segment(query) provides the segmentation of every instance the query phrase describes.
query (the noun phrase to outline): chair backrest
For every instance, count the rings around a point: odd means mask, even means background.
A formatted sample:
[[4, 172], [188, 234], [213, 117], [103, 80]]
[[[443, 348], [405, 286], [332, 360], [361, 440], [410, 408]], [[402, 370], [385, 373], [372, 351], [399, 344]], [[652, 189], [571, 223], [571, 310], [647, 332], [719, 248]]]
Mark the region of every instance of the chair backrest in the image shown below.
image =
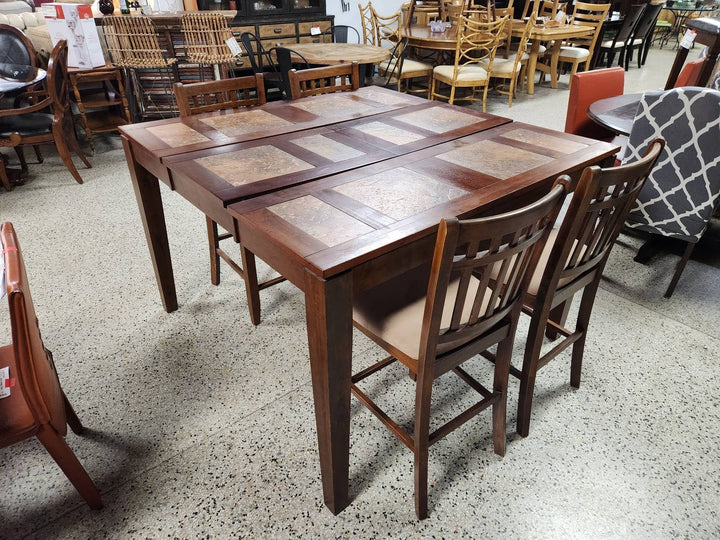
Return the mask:
[[357, 62], [353, 62], [331, 66], [308, 69], [300, 71], [290, 70], [289, 77], [292, 99], [342, 91], [350, 91], [359, 89], [359, 71]]
[[400, 40], [402, 36], [402, 12], [400, 11], [388, 16], [383, 16], [376, 12], [374, 7], [370, 6], [373, 19], [373, 25], [375, 32], [375, 40], [374, 44], [377, 46], [384, 46], [388, 48], [392, 48], [393, 44]]
[[431, 19], [439, 18], [439, 20], [445, 20], [446, 16], [444, 8], [444, 2], [441, 0], [420, 0], [419, 5], [416, 0], [410, 0], [407, 23], [412, 25], [417, 16], [416, 24], [426, 24], [429, 17]]
[[620, 28], [612, 40], [610, 48], [614, 49], [618, 47], [627, 45], [632, 37], [646, 7], [646, 4], [634, 4], [636, 5], [631, 5], [629, 11], [626, 13]]
[[560, 3], [558, 0], [525, 0], [522, 12], [522, 17], [524, 18], [529, 17], [532, 12], [537, 16], [548, 17], [554, 19], [558, 11], [567, 12], [567, 2]]
[[36, 53], [32, 44], [22, 31], [11, 25], [5, 24], [0, 24], [0, 62], [6, 63], [28, 65], [36, 67], [37, 63]]
[[361, 43], [361, 37], [357, 29], [352, 26], [344, 25], [334, 25], [325, 33], [331, 38], [331, 42], [338, 43]]
[[589, 106], [597, 100], [624, 94], [624, 69], [620, 67], [611, 68], [575, 73], [572, 78], [565, 125], [565, 132], [600, 140], [612, 137], [613, 133], [590, 119], [587, 113]]
[[166, 58], [165, 51], [160, 47], [157, 33], [154, 23], [146, 16], [117, 15], [110, 17], [103, 17], [102, 24], [108, 52], [114, 65], [127, 68], [138, 69], [165, 68], [177, 62], [176, 58]]
[[546, 303], [547, 310], [556, 291], [566, 287], [572, 289], [574, 285], [588, 285], [595, 279], [599, 279], [613, 245], [634, 202], [656, 162], [663, 147], [662, 138], [651, 143], [644, 157], [632, 164], [609, 168], [587, 167], [578, 181], [567, 211], [558, 231], [537, 289], [537, 298]]
[[363, 44], [376, 45], [376, 37], [377, 33], [375, 29], [372, 5], [370, 1], [368, 1], [367, 5], [363, 7], [359, 2], [358, 7], [361, 21]]
[[245, 32], [241, 34], [240, 39], [243, 47], [248, 56], [254, 74], [262, 74], [262, 65], [265, 64], [274, 65], [270, 61], [259, 39], [252, 33]]
[[603, 4], [597, 4], [577, 1], [575, 4], [572, 23], [576, 25], [591, 26], [595, 29], [591, 35], [580, 37], [575, 37], [571, 40], [573, 45], [585, 47], [589, 49], [589, 57], [592, 58], [595, 46], [601, 32], [603, 23], [611, 6], [609, 3]]
[[397, 86], [402, 70], [403, 61], [407, 52], [409, 38], [405, 36], [392, 46], [390, 59], [385, 63], [378, 65], [378, 75], [385, 79], [384, 86], [386, 87]]
[[51, 107], [56, 121], [61, 121], [66, 115], [70, 119], [70, 85], [67, 67], [68, 55], [68, 48], [66, 40], [61, 40], [55, 46], [52, 51], [48, 62], [46, 83], [48, 96], [51, 101]]
[[3, 412], [0, 416], [0, 446], [5, 446], [27, 437], [27, 431], [18, 434], [18, 428], [28, 429], [41, 424], [50, 424], [63, 436], [67, 431], [63, 395], [51, 357], [44, 347], [33, 303], [20, 247], [12, 224], [5, 222], [0, 225], [0, 241], [5, 270], [5, 284], [9, 309], [13, 354], [5, 357], [10, 363], [10, 376], [17, 381], [10, 397], [2, 400]]
[[290, 84], [289, 73], [291, 69], [308, 69], [310, 65], [301, 53], [285, 47], [272, 47], [267, 54], [271, 62], [276, 66], [275, 70], [279, 72], [282, 80], [284, 99], [292, 99], [292, 93]]
[[631, 163], [637, 160], [654, 138], [661, 137], [666, 140], [666, 145], [657, 164], [640, 194], [627, 222], [628, 226], [690, 242], [697, 242], [705, 230], [720, 196], [720, 106], [720, 92], [706, 88], [680, 87], [665, 91], [644, 93], [633, 122], [623, 163]]
[[685, 86], [696, 86], [705, 61], [705, 58], [698, 58], [687, 63], [681, 71], [674, 85], [674, 88]]
[[204, 12], [188, 12], [182, 16], [181, 21], [187, 57], [187, 62], [203, 64], [215, 64], [228, 63], [234, 60], [235, 56], [225, 41], [233, 36], [228, 24], [228, 18], [218, 12]]
[[508, 20], [506, 16], [495, 21], [485, 22], [474, 21], [464, 16], [459, 19], [459, 27], [457, 33], [456, 49], [453, 79], [457, 78], [461, 68], [468, 64], [475, 64], [484, 59], [487, 63], [486, 71], [491, 72], [495, 55], [500, 39], [504, 36], [503, 31]]
[[181, 118], [206, 112], [265, 104], [266, 98], [262, 73], [257, 75], [221, 80], [188, 84], [176, 83], [173, 87]]
[[[527, 52], [530, 35], [536, 24], [536, 18], [535, 14], [531, 14], [528, 18], [522, 35], [517, 45], [517, 51], [511, 75], [514, 77], [518, 72], [521, 67], [523, 60], [527, 58], [526, 53]], [[512, 30], [511, 15], [508, 15], [509, 19], [506, 25], [506, 39], [510, 41]]]
[[660, 13], [664, 7], [664, 4], [661, 3], [657, 4], [650, 4], [646, 5], [641, 17], [636, 26], [633, 39], [640, 39], [644, 41], [647, 38], [654, 32], [655, 26]]
[[440, 223], [429, 280], [421, 335], [420, 354], [420, 370], [426, 369], [427, 362], [435, 359], [437, 353], [454, 349], [482, 336], [517, 310], [537, 259], [537, 248], [541, 249], [556, 217], [567, 186], [566, 181], [559, 181], [549, 194], [527, 207], [501, 215], [461, 221], [456, 218], [444, 219]]

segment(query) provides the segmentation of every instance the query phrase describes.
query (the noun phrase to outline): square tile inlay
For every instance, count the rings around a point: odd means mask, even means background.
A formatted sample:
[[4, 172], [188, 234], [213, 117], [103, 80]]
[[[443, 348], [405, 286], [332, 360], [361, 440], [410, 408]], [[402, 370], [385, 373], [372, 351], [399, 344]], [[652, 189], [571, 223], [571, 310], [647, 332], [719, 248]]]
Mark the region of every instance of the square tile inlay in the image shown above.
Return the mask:
[[290, 154], [270, 145], [260, 146], [196, 159], [195, 162], [233, 185], [237, 186], [313, 168], [312, 165]]
[[403, 94], [398, 92], [383, 92], [374, 87], [367, 87], [362, 90], [361, 97], [367, 99], [387, 105], [397, 105], [411, 102], [412, 100]]
[[374, 229], [332, 206], [312, 196], [309, 195], [281, 203], [267, 209], [287, 222], [330, 247], [340, 244], [373, 231]]
[[396, 116], [397, 120], [437, 133], [443, 133], [481, 122], [479, 118], [469, 114], [444, 107], [437, 106], [428, 109]]
[[211, 139], [198, 132], [186, 125], [181, 123], [156, 126], [147, 128], [147, 131], [163, 141], [169, 146], [173, 148], [183, 146], [210, 141]]
[[486, 140], [464, 146], [437, 156], [439, 159], [501, 179], [509, 178], [539, 166], [553, 160], [554, 158], [538, 154], [495, 142], [491, 140]]
[[335, 187], [334, 190], [384, 214], [396, 220], [401, 220], [433, 207], [461, 197], [469, 192], [460, 188], [446, 184], [418, 172], [403, 168], [396, 168]]
[[424, 136], [401, 128], [389, 125], [379, 121], [374, 121], [357, 126], [353, 128], [368, 135], [379, 138], [396, 145], [403, 145], [423, 139]]
[[201, 121], [229, 137], [251, 133], [265, 129], [279, 127], [283, 127], [293, 125], [293, 123], [277, 116], [271, 114], [263, 110], [248, 110], [231, 114], [211, 117]]
[[555, 150], [566, 154], [570, 154], [582, 149], [587, 148], [588, 145], [577, 142], [569, 141], [565, 139], [521, 128], [507, 131], [503, 136], [507, 138], [540, 146], [553, 148]]
[[340, 94], [326, 94], [324, 95], [308, 98], [291, 103], [293, 107], [299, 108], [317, 116], [325, 118], [362, 116], [370, 113], [377, 112], [376, 108], [368, 104], [352, 99], [352, 97]]
[[292, 143], [310, 151], [334, 162], [338, 162], [350, 159], [364, 155], [364, 152], [361, 151], [322, 135], [313, 135], [299, 138], [292, 140]]

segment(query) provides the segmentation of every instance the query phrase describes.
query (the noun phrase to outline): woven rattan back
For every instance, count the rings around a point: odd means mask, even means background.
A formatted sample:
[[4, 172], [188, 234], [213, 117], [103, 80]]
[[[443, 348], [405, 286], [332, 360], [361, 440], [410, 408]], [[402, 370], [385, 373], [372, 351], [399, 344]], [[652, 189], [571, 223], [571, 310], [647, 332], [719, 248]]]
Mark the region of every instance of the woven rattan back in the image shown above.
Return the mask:
[[166, 68], [176, 62], [176, 58], [166, 58], [165, 53], [160, 47], [155, 26], [149, 18], [142, 16], [115, 16], [102, 18], [103, 25], [108, 51], [114, 64], [120, 67], [140, 69], [155, 68]]
[[199, 12], [190, 12], [182, 16], [182, 27], [186, 48], [187, 60], [192, 63], [205, 64], [218, 64], [232, 62], [235, 57], [226, 42], [227, 39], [233, 37], [228, 25], [227, 17], [219, 13]]

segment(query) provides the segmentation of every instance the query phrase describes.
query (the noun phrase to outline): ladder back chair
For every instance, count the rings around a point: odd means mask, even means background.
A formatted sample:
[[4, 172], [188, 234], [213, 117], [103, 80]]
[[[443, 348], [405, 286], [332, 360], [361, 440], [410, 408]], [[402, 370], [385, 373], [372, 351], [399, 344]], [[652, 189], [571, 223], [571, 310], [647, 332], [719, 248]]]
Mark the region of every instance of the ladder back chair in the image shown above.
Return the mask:
[[621, 27], [612, 39], [603, 40], [600, 45], [600, 50], [598, 60], [600, 62], [603, 55], [606, 59], [606, 67], [611, 67], [616, 54], [619, 53], [619, 65], [625, 64], [626, 71], [630, 65], [625, 61], [625, 56], [628, 45], [631, 44], [637, 26], [646, 8], [645, 4], [631, 5], [623, 20]]
[[649, 49], [651, 44], [654, 31], [660, 13], [664, 7], [664, 4], [648, 4], [643, 12], [641, 17], [636, 27], [632, 37], [625, 50], [625, 70], [629, 70], [629, 64], [632, 59], [633, 51], [637, 49], [638, 55], [637, 62], [640, 69], [645, 63]]
[[[535, 25], [536, 18], [534, 14], [531, 14], [526, 23], [524, 31], [518, 44], [515, 52], [506, 58], [495, 58], [489, 73], [491, 78], [508, 80], [507, 89], [502, 85], [496, 85], [495, 88], [499, 93], [508, 93], [508, 103], [510, 108], [516, 93], [518, 84], [523, 82], [526, 75], [525, 70], [529, 56], [527, 52], [529, 37]], [[507, 42], [510, 43], [510, 36], [506, 36]], [[512, 26], [509, 22], [507, 26]]]
[[561, 45], [557, 64], [566, 63], [571, 63], [570, 80], [582, 64], [582, 71], [589, 71], [598, 39], [602, 30], [603, 23], [612, 4], [596, 4], [577, 1], [575, 5], [572, 24], [593, 27], [594, 31], [591, 35], [575, 38]]
[[68, 424], [77, 435], [83, 432], [83, 427], [61, 387], [51, 353], [44, 346], [30, 292], [26, 271], [17, 237], [11, 223], [5, 222], [0, 225], [0, 248], [4, 262], [4, 280], [0, 279], [5, 287], [9, 308], [12, 344], [0, 347], [0, 365], [9, 368], [9, 380], [10, 395], [0, 399], [0, 447], [6, 447], [36, 436], [89, 506], [96, 510], [103, 506], [101, 496], [93, 482], [65, 440]]
[[[579, 388], [584, 347], [595, 296], [607, 258], [635, 199], [656, 162], [664, 144], [661, 139], [652, 143], [645, 157], [631, 165], [609, 168], [589, 167], [584, 170], [573, 193], [567, 212], [559, 228], [552, 231], [542, 252], [524, 299], [524, 310], [531, 318], [521, 370], [511, 366], [510, 373], [520, 379], [517, 419], [517, 432], [522, 436], [528, 436], [535, 382], [538, 370], [571, 345], [573, 345], [570, 380], [571, 386]], [[575, 328], [570, 330], [551, 320], [553, 310], [570, 302], [575, 294], [583, 291]], [[549, 328], [562, 336], [562, 340], [543, 356], [541, 350], [545, 333]]]
[[331, 66], [315, 68], [298, 71], [294, 69], [289, 72], [290, 87], [293, 100], [305, 97], [337, 92], [358, 90], [359, 86], [359, 71], [357, 62], [353, 62]]
[[[485, 409], [492, 406], [492, 437], [495, 454], [504, 455], [508, 372], [516, 328], [522, 304], [522, 296], [535, 261], [555, 219], [567, 186], [562, 180], [546, 196], [522, 209], [500, 215], [471, 220], [445, 219], [440, 222], [432, 264], [423, 265], [358, 295], [354, 300], [353, 319], [356, 327], [392, 355], [352, 376], [351, 391], [394, 435], [414, 453], [415, 479], [415, 509], [419, 520], [428, 515], [428, 459], [429, 447]], [[396, 361], [406, 365], [415, 380], [414, 426], [410, 431], [398, 424], [358, 386], [361, 381]], [[431, 402], [433, 381], [451, 371], [481, 395], [481, 400], [438, 428], [430, 431]], [[494, 345], [498, 347], [491, 389], [487, 388], [467, 373], [461, 365]], [[491, 278], [493, 271], [498, 276], [494, 282]]]
[[[262, 74], [216, 81], [211, 81], [189, 84], [176, 83], [174, 89], [181, 117], [185, 117], [208, 112], [260, 105], [265, 104], [265, 90]], [[279, 277], [258, 284], [255, 256], [240, 244], [241, 262], [236, 262], [220, 245], [220, 241], [234, 237], [228, 232], [220, 233], [216, 222], [206, 215], [206, 222], [210, 257], [211, 283], [217, 286], [220, 282], [220, 259], [224, 260], [244, 281], [251, 320], [254, 325], [260, 324], [261, 310], [259, 291], [285, 280]]]
[[[460, 19], [457, 35], [454, 65], [441, 65], [434, 68], [430, 95], [430, 99], [442, 98], [448, 100], [451, 105], [457, 99], [482, 102], [484, 112], [486, 108], [486, 100], [489, 83], [489, 74], [492, 70], [494, 58], [508, 18], [504, 17], [492, 22], [475, 22], [464, 16]], [[469, 96], [456, 97], [456, 88], [470, 88], [471, 92]], [[439, 90], [441, 84], [450, 85], [450, 95], [442, 94]], [[482, 88], [482, 97], [476, 99], [475, 94], [478, 88]]]
[[[664, 296], [671, 296], [696, 244], [701, 239], [720, 200], [720, 117], [720, 92], [712, 89], [693, 87], [680, 87], [662, 92], [648, 92], [643, 95], [634, 119], [623, 163], [632, 163], [637, 160], [651, 140], [662, 136], [667, 142], [662, 155], [640, 194], [627, 222], [628, 227], [652, 233], [655, 241], [658, 236], [672, 238], [685, 242], [685, 249]], [[645, 249], [641, 248], [634, 260], [646, 263], [655, 242], [651, 242]]]

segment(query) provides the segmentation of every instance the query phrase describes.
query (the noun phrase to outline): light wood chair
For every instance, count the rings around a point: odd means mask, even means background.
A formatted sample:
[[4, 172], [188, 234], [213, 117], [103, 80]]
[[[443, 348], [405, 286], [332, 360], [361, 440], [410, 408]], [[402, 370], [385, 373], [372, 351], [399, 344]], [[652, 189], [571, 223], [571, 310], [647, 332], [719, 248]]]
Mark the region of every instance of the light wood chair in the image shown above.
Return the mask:
[[[428, 461], [429, 447], [486, 408], [492, 406], [492, 437], [495, 454], [504, 455], [508, 372], [517, 323], [522, 305], [522, 296], [538, 253], [551, 228], [567, 185], [561, 181], [547, 196], [522, 209], [501, 215], [471, 220], [445, 219], [440, 222], [432, 264], [421, 266], [360, 294], [355, 298], [353, 316], [355, 326], [392, 355], [352, 376], [351, 392], [403, 443], [413, 451], [415, 467], [415, 507], [418, 518], [423, 519], [428, 515]], [[359, 382], [397, 361], [404, 364], [416, 381], [414, 419], [414, 427], [410, 431], [397, 423], [360, 388]], [[440, 427], [430, 432], [431, 401], [433, 381], [451, 371], [478, 393], [482, 399]], [[490, 390], [467, 373], [460, 365], [495, 345], [497, 349], [493, 381]], [[497, 277], [494, 282], [489, 278], [494, 271]]]
[[[531, 316], [522, 368], [510, 367], [510, 373], [520, 379], [517, 431], [521, 436], [528, 436], [535, 382], [538, 370], [568, 347], [573, 345], [570, 382], [572, 387], [579, 388], [584, 347], [595, 297], [602, 273], [615, 240], [636, 198], [662, 150], [664, 143], [661, 139], [653, 144], [643, 159], [629, 165], [605, 169], [595, 166], [586, 168], [579, 179], [566, 214], [559, 228], [551, 232], [529, 285], [524, 301], [524, 312]], [[551, 318], [552, 314], [565, 309], [579, 291], [583, 291], [575, 328], [571, 331]], [[563, 339], [545, 354], [540, 355], [546, 328], [561, 335]]]
[[594, 31], [591, 35], [583, 37], [577, 37], [561, 45], [557, 64], [566, 63], [571, 64], [570, 81], [581, 65], [584, 72], [589, 70], [598, 38], [601, 32], [603, 23], [612, 4], [596, 4], [577, 1], [575, 5], [575, 10], [573, 16], [573, 24], [593, 27]]
[[103, 508], [102, 498], [95, 485], [65, 440], [68, 424], [75, 433], [81, 434], [85, 430], [61, 387], [51, 353], [44, 346], [31, 296], [25, 268], [19, 244], [12, 224], [7, 222], [0, 224], [0, 245], [4, 262], [4, 283], [8, 299], [12, 344], [0, 347], [0, 366], [8, 367], [11, 384], [10, 395], [0, 400], [0, 449], [36, 436], [90, 507], [94, 509]]
[[495, 88], [499, 93], [508, 93], [509, 107], [511, 107], [513, 98], [516, 94], [518, 82], [522, 82], [525, 77], [525, 67], [530, 56], [526, 51], [530, 34], [535, 24], [535, 16], [533, 13], [528, 19], [522, 36], [515, 52], [506, 58], [500, 58], [496, 57], [490, 70], [490, 77], [496, 79], [503, 79], [508, 81], [507, 90], [501, 85], [496, 85]]
[[410, 24], [426, 25], [430, 19], [438, 19], [443, 21], [446, 19], [446, 15], [444, 7], [444, 2], [441, 0], [422, 0], [418, 6], [417, 0], [411, 0], [409, 6], [407, 23]]
[[374, 21], [372, 5], [370, 1], [364, 7], [359, 2], [358, 7], [361, 21], [363, 44], [377, 46], [377, 34]]
[[[493, 22], [475, 22], [463, 16], [460, 21], [458, 30], [454, 65], [442, 65], [434, 67], [430, 96], [433, 100], [437, 98], [447, 99], [451, 105], [457, 99], [482, 102], [484, 112], [486, 108], [486, 100], [489, 83], [489, 74], [492, 70], [496, 52], [508, 18], [504, 17]], [[471, 95], [456, 98], [456, 88], [471, 88]], [[450, 95], [442, 94], [439, 90], [439, 84], [450, 85]], [[476, 98], [475, 94], [478, 88], [482, 88], [482, 98]]]
[[359, 71], [357, 62], [353, 62], [331, 66], [308, 69], [298, 71], [294, 69], [289, 71], [289, 81], [293, 100], [306, 97], [330, 93], [357, 90], [359, 86]]
[[[175, 83], [174, 90], [181, 118], [208, 112], [260, 105], [265, 104], [265, 88], [262, 74], [223, 80], [187, 84]], [[229, 232], [219, 233], [218, 224], [206, 215], [206, 222], [210, 255], [211, 283], [217, 286], [220, 282], [220, 259], [224, 260], [245, 282], [246, 293], [252, 324], [260, 324], [261, 310], [259, 291], [285, 280], [281, 276], [262, 283], [258, 282], [254, 255], [240, 244], [241, 262], [236, 262], [220, 245], [220, 241], [234, 237]]]

